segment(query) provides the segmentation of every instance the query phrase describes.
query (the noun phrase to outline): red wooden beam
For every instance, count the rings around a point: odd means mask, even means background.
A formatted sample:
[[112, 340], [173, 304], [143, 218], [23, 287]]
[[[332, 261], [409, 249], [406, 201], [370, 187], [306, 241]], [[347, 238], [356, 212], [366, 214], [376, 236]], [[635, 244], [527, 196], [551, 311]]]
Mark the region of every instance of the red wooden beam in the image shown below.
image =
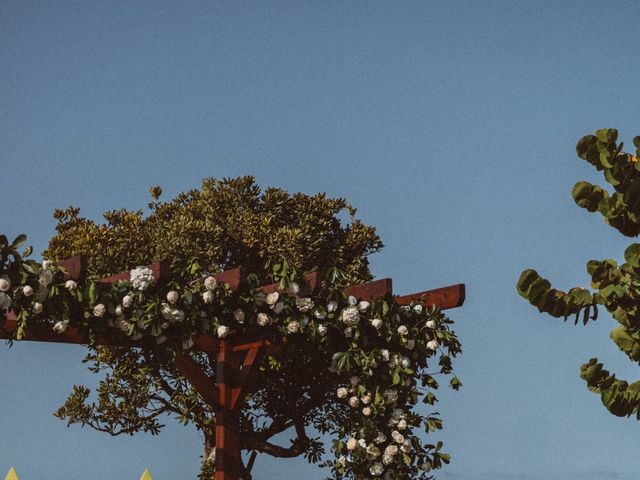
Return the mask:
[[377, 280], [362, 284], [350, 286], [345, 289], [345, 294], [355, 297], [360, 300], [366, 300], [368, 301], [376, 299], [392, 293], [392, 279], [388, 278]]
[[66, 272], [65, 279], [78, 281], [84, 277], [87, 271], [87, 260], [85, 256], [81, 255], [57, 262], [54, 262], [56, 266], [64, 268]]
[[218, 408], [219, 397], [218, 388], [214, 382], [206, 375], [194, 360], [187, 355], [177, 354], [176, 357], [176, 365], [182, 375], [188, 379], [199, 394], [211, 405]]
[[464, 303], [466, 295], [464, 283], [412, 294], [396, 297], [397, 304], [407, 305], [415, 301], [422, 304], [427, 307], [436, 306], [441, 310], [460, 307]]
[[[321, 285], [321, 280], [319, 272], [312, 272], [304, 275], [305, 283], [300, 286], [300, 290], [299, 294], [303, 296], [311, 296], [316, 293], [319, 289]], [[275, 291], [280, 291], [279, 283], [274, 283], [268, 285], [262, 286], [257, 289], [258, 291], [266, 293], [271, 293]]]
[[214, 275], [214, 276], [218, 282], [227, 283], [232, 290], [237, 290], [244, 279], [245, 272], [243, 268], [234, 268], [236, 269], [226, 270]]

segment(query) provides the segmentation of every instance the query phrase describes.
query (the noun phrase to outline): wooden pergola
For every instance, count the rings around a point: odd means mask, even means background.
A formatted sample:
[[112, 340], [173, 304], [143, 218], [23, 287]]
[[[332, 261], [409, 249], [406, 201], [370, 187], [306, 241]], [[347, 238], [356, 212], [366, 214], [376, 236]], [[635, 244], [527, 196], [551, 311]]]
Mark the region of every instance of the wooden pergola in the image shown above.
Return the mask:
[[[193, 338], [193, 350], [217, 354], [215, 378], [208, 376], [188, 354], [176, 354], [176, 366], [201, 396], [209, 403], [215, 406], [216, 432], [215, 480], [241, 480], [242, 471], [241, 446], [239, 435], [239, 413], [261, 354], [276, 354], [284, 348], [284, 343], [275, 343], [263, 338], [250, 338], [241, 335], [226, 337], [220, 339], [210, 334], [202, 334]], [[465, 299], [465, 284], [456, 285], [395, 297], [398, 304], [407, 305], [416, 302], [428, 307], [435, 306], [442, 310], [460, 307]], [[70, 328], [64, 333], [55, 333], [48, 324], [29, 328], [22, 340], [78, 344], [87, 344], [86, 338], [76, 329]], [[386, 278], [346, 288], [345, 293], [361, 300], [371, 301], [392, 293], [392, 279]], [[87, 266], [86, 257], [79, 256], [55, 263], [66, 270], [66, 278], [78, 281], [85, 277]], [[242, 267], [215, 274], [216, 281], [228, 284], [232, 290], [237, 290], [245, 278]], [[320, 289], [320, 277], [317, 272], [305, 275], [306, 284], [302, 285], [300, 295], [313, 297]], [[13, 339], [17, 326], [17, 316], [10, 310], [0, 332], [0, 339]], [[169, 263], [157, 262], [147, 266], [152, 270], [156, 283], [166, 282], [170, 276]], [[142, 343], [101, 338], [96, 338], [95, 345], [145, 347]], [[123, 280], [129, 280], [129, 272], [125, 272], [100, 280], [99, 284], [108, 284]], [[257, 290], [268, 293], [278, 290], [278, 284], [270, 284]]]

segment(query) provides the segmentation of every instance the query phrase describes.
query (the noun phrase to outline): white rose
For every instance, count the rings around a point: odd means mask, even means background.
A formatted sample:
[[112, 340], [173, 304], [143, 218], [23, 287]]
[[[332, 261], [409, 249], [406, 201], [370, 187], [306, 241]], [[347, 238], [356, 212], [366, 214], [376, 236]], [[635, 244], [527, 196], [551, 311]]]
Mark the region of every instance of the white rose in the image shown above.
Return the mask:
[[53, 264], [53, 262], [49, 260], [43, 260], [42, 264], [42, 268], [45, 269], [45, 270], [50, 268]]
[[309, 298], [305, 297], [306, 298], [296, 298], [296, 307], [302, 312], [307, 312], [311, 310], [312, 309], [314, 305], [313, 301]]
[[215, 289], [217, 285], [217, 281], [215, 277], [211, 276], [209, 276], [204, 280], [204, 284], [205, 288], [209, 291], [211, 291]]
[[397, 332], [401, 335], [407, 335], [408, 333], [408, 329], [406, 326], [402, 325], [398, 327]]
[[284, 307], [284, 303], [283, 302], [279, 302], [274, 305], [273, 310], [275, 314], [279, 314], [283, 311]]
[[287, 329], [288, 333], [295, 333], [299, 332], [300, 328], [300, 326], [299, 322], [295, 321], [292, 321], [287, 325]]
[[387, 439], [387, 437], [381, 432], [379, 432], [374, 440], [375, 443], [379, 444], [384, 443]]
[[7, 275], [3, 275], [0, 279], [0, 292], [4, 292], [8, 291], [11, 287], [11, 283]]
[[398, 452], [398, 447], [395, 445], [391, 444], [387, 446], [384, 451], [384, 455], [395, 456]]
[[123, 309], [122, 305], [117, 305], [115, 309], [115, 312], [117, 316], [122, 316], [123, 314]]
[[267, 314], [261, 312], [257, 314], [256, 323], [260, 326], [265, 326], [269, 324], [270, 320]]
[[358, 440], [359, 447], [366, 448], [367, 446], [365, 439], [362, 439], [362, 438]]
[[318, 325], [318, 334], [322, 336], [323, 336], [326, 334], [327, 330], [327, 326], [323, 324], [319, 324], [321, 325]]
[[337, 310], [338, 305], [336, 301], [329, 301], [327, 305], [327, 311], [329, 312], [333, 312]]
[[101, 304], [97, 304], [93, 309], [93, 312], [94, 316], [98, 317], [102, 317], [105, 313], [106, 312], [106, 308], [105, 305], [100, 303]]
[[234, 312], [234, 319], [239, 323], [244, 323], [245, 319], [245, 314], [243, 310], [241, 309], [236, 309]]
[[33, 295], [34, 292], [32, 287], [28, 285], [25, 285], [22, 290], [25, 297], [29, 297]]
[[77, 290], [77, 283], [73, 280], [67, 280], [65, 283], [65, 288], [70, 291], [74, 291]]
[[358, 309], [362, 312], [369, 308], [370, 304], [369, 302], [365, 301], [360, 301], [358, 304]]
[[382, 458], [382, 462], [384, 465], [388, 465], [392, 463], [393, 461], [393, 456], [388, 455], [384, 454]]
[[358, 446], [358, 440], [352, 437], [347, 441], [347, 449], [351, 451], [355, 450]]
[[166, 298], [169, 303], [173, 305], [174, 304], [178, 301], [179, 297], [179, 295], [177, 291], [172, 290], [167, 293]]
[[344, 329], [344, 334], [346, 338], [351, 338], [353, 334], [353, 330], [352, 327], [348, 327]]
[[411, 452], [412, 447], [410, 441], [406, 439], [401, 447], [401, 451], [407, 454]]
[[427, 472], [431, 471], [432, 468], [431, 463], [427, 461], [423, 463], [419, 466], [420, 470]]
[[348, 390], [344, 387], [339, 387], [341, 388], [338, 388], [336, 393], [338, 398], [342, 399], [346, 398], [348, 394]]
[[379, 463], [375, 463], [369, 468], [371, 475], [376, 476], [380, 476], [384, 471], [383, 465]]
[[401, 364], [403, 368], [409, 368], [411, 364], [411, 362], [409, 358], [405, 356], [404, 355], [401, 359]]
[[348, 307], [343, 309], [341, 313], [341, 319], [346, 325], [351, 326], [355, 325], [359, 323], [359, 318], [360, 318], [358, 309], [355, 307]]
[[360, 380], [361, 379], [357, 376], [353, 376], [350, 378], [350, 382], [353, 386], [357, 386], [359, 384]]
[[161, 306], [160, 312], [164, 319], [168, 320], [172, 318], [172, 308], [169, 304], [165, 303], [162, 303]]
[[405, 419], [401, 419], [398, 423], [397, 425], [398, 429], [403, 430], [407, 429], [407, 422]]
[[375, 458], [379, 456], [380, 455], [380, 451], [378, 447], [373, 444], [371, 444], [366, 447], [366, 452], [371, 458]]
[[398, 431], [394, 430], [392, 433], [392, 437], [395, 442], [399, 444], [403, 444], [405, 440], [404, 436], [400, 433]]
[[383, 395], [387, 404], [391, 404], [396, 402], [398, 398], [398, 394], [397, 391], [390, 389], [391, 390], [386, 390]]
[[316, 310], [315, 312], [314, 310], [314, 315], [317, 319], [322, 320], [323, 320], [326, 318], [327, 314], [325, 311], [320, 310]]
[[11, 297], [5, 293], [1, 292], [0, 293], [0, 309], [6, 310], [7, 309], [11, 306]]
[[179, 323], [183, 321], [185, 317], [185, 313], [182, 310], [178, 309], [173, 309], [171, 312], [171, 318], [169, 319], [171, 323]]
[[438, 341], [436, 339], [430, 340], [432, 341], [427, 342], [426, 347], [429, 349], [434, 351], [437, 350], [437, 349], [439, 345]]
[[265, 301], [267, 305], [274, 306], [277, 302], [279, 297], [279, 293], [277, 292], [273, 292], [268, 294], [267, 295]]
[[414, 306], [414, 311], [417, 313], [422, 313], [423, 309], [423, 306], [420, 304], [418, 304]]
[[151, 284], [154, 280], [153, 271], [147, 267], [137, 267], [130, 271], [130, 280], [134, 288], [142, 291], [147, 289]]
[[41, 270], [38, 276], [39, 278], [39, 283], [44, 287], [46, 287], [52, 282], [54, 274], [49, 270], [44, 269], [42, 270]]
[[133, 298], [131, 296], [127, 295], [123, 297], [122, 301], [122, 305], [126, 308], [130, 307], [131, 306], [133, 302]]
[[213, 292], [211, 291], [207, 291], [203, 293], [202, 297], [205, 304], [209, 304], [213, 303]]
[[222, 325], [217, 328], [217, 332], [218, 338], [222, 338], [226, 337], [229, 333], [229, 327], [225, 326], [226, 325]]
[[68, 326], [65, 322], [61, 321], [57, 321], [52, 328], [56, 333], [61, 334], [67, 331]]
[[299, 293], [300, 289], [299, 285], [295, 282], [292, 282], [290, 285], [290, 291], [295, 295], [297, 295]]
[[352, 408], [356, 408], [359, 406], [360, 402], [358, 398], [356, 396], [352, 396], [349, 400], [349, 404]]
[[367, 406], [368, 407], [364, 407], [362, 410], [363, 415], [368, 416], [370, 416], [372, 412], [372, 411], [371, 407]]
[[389, 361], [389, 350], [387, 349], [381, 349], [380, 351], [382, 360], [385, 361]]
[[357, 300], [354, 296], [349, 296], [348, 299], [348, 304], [351, 306], [353, 306], [357, 305], [358, 301]]
[[35, 302], [33, 305], [32, 310], [34, 314], [40, 314], [43, 310], [43, 304], [39, 302]]
[[371, 321], [371, 323], [374, 328], [379, 329], [383, 326], [383, 321], [380, 319], [376, 318]]
[[427, 328], [434, 329], [436, 328], [436, 322], [434, 320], [430, 320], [426, 322], [425, 325]]

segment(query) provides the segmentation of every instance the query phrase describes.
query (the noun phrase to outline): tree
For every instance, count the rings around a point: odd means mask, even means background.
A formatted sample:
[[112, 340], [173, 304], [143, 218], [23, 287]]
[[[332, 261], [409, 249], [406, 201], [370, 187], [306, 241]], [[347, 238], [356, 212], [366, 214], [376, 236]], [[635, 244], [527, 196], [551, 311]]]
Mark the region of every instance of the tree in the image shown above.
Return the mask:
[[[306, 429], [335, 436], [332, 448], [338, 460], [324, 462], [339, 477], [359, 478], [384, 472], [386, 479], [427, 478], [427, 472], [450, 460], [441, 443], [422, 445], [414, 430], [423, 425], [428, 432], [442, 428], [438, 414], [423, 416], [412, 409], [423, 392], [425, 403], [435, 404], [436, 374], [452, 374], [451, 358], [460, 352], [460, 345], [449, 327], [451, 322], [437, 310], [398, 306], [392, 297], [356, 304], [342, 293], [345, 286], [370, 280], [367, 256], [383, 247], [374, 229], [355, 218], [356, 210], [343, 199], [293, 194], [272, 187], [262, 193], [252, 177], [220, 180], [206, 179], [200, 189], [181, 194], [169, 202], [160, 202], [161, 188], [153, 187], [149, 214], [121, 210], [106, 212], [104, 225], [81, 217], [76, 207], [56, 211], [57, 231], [43, 256], [52, 262], [81, 254], [88, 258], [89, 278], [84, 285], [66, 285], [55, 267], [23, 259], [16, 250], [25, 238], [10, 243], [0, 236], [0, 277], [6, 277], [8, 300], [0, 298], [0, 324], [9, 305], [17, 314], [23, 333], [32, 325], [50, 323], [54, 329], [63, 330], [70, 324], [86, 332], [89, 344], [96, 335], [113, 335], [144, 342], [147, 348], [93, 347], [86, 359], [92, 371], [104, 374], [94, 398], [87, 387], [76, 386], [56, 416], [115, 436], [140, 432], [160, 433], [162, 415], [175, 415], [181, 422], [194, 424], [203, 433], [205, 448], [201, 478], [210, 478], [215, 440], [215, 406], [202, 398], [172, 362], [176, 352], [188, 353], [204, 372], [215, 378], [215, 357], [189, 350], [191, 336], [203, 331], [225, 336], [231, 331], [258, 331], [270, 337], [287, 336], [287, 348], [277, 358], [265, 355], [241, 416], [242, 448], [250, 453], [245, 472], [248, 478], [257, 452], [285, 458], [303, 455], [311, 462], [319, 462], [324, 445]], [[131, 282], [120, 282], [105, 288], [96, 279], [163, 259], [171, 261], [172, 280], [166, 285], [153, 285], [143, 268], [133, 269]], [[213, 273], [240, 266], [249, 271], [248, 283], [235, 293], [213, 281]], [[297, 295], [303, 272], [323, 272], [323, 302]], [[279, 281], [284, 292], [265, 296], [256, 287]], [[272, 437], [287, 430], [294, 435], [289, 447], [272, 443]], [[437, 372], [427, 370], [427, 360], [439, 353]], [[340, 216], [345, 210], [352, 217], [344, 226]], [[459, 389], [460, 381], [454, 376], [450, 386]], [[390, 446], [386, 456], [379, 449]], [[75, 326], [73, 318], [85, 318]]]
[[[587, 263], [587, 271], [591, 278], [592, 291], [579, 287], [575, 287], [566, 292], [552, 288], [550, 282], [543, 278], [534, 270], [526, 270], [521, 274], [517, 286], [517, 291], [540, 311], [565, 320], [570, 316], [575, 316], [575, 324], [581, 320], [585, 326], [590, 320], [597, 320], [598, 305], [604, 306], [619, 324], [610, 334], [611, 340], [634, 362], [640, 362], [640, 244], [632, 242], [624, 252], [625, 263], [619, 266], [615, 260], [592, 260]], [[600, 129], [593, 135], [587, 135], [579, 141], [576, 148], [578, 156], [603, 173], [606, 182], [613, 188], [612, 192], [582, 180], [573, 187], [572, 194], [577, 205], [591, 212], [598, 212], [604, 217], [605, 223], [627, 237], [636, 237], [640, 232], [640, 164], [638, 160], [640, 145], [640, 136], [632, 139], [637, 151], [635, 155], [623, 152], [623, 142], [617, 143], [618, 133], [616, 129]], [[600, 394], [602, 402], [611, 413], [618, 416], [629, 416], [634, 414], [640, 420], [640, 381], [629, 383], [608, 372], [596, 357], [581, 366], [581, 376], [591, 391]]]

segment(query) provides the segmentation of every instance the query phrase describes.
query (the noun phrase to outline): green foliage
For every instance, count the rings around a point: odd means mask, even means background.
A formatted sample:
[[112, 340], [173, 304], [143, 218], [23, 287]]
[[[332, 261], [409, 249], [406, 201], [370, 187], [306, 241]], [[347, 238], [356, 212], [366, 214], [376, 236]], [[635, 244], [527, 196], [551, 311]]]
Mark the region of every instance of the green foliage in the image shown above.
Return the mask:
[[[611, 332], [610, 338], [631, 361], [640, 363], [640, 244], [632, 243], [624, 252], [625, 264], [619, 265], [613, 260], [592, 260], [587, 263], [587, 271], [591, 278], [593, 293], [577, 286], [566, 293], [551, 287], [550, 282], [541, 277], [535, 270], [524, 270], [517, 284], [517, 292], [540, 310], [555, 317], [567, 317], [575, 315], [576, 325], [581, 317], [584, 324], [597, 318], [597, 305], [602, 305], [620, 325]], [[640, 165], [638, 161], [640, 137], [634, 137], [635, 154], [623, 153], [623, 142], [617, 143], [618, 131], [613, 129], [600, 129], [593, 135], [587, 135], [578, 142], [576, 149], [579, 157], [592, 165], [603, 174], [605, 180], [612, 188], [612, 192], [584, 181], [579, 182], [573, 187], [572, 194], [577, 205], [591, 212], [600, 212], [606, 223], [627, 237], [634, 237], [640, 234]], [[589, 390], [600, 393], [603, 405], [616, 416], [629, 416], [635, 413], [640, 420], [640, 382], [629, 384], [608, 373], [596, 359], [592, 359], [581, 368], [581, 376], [587, 383]]]

